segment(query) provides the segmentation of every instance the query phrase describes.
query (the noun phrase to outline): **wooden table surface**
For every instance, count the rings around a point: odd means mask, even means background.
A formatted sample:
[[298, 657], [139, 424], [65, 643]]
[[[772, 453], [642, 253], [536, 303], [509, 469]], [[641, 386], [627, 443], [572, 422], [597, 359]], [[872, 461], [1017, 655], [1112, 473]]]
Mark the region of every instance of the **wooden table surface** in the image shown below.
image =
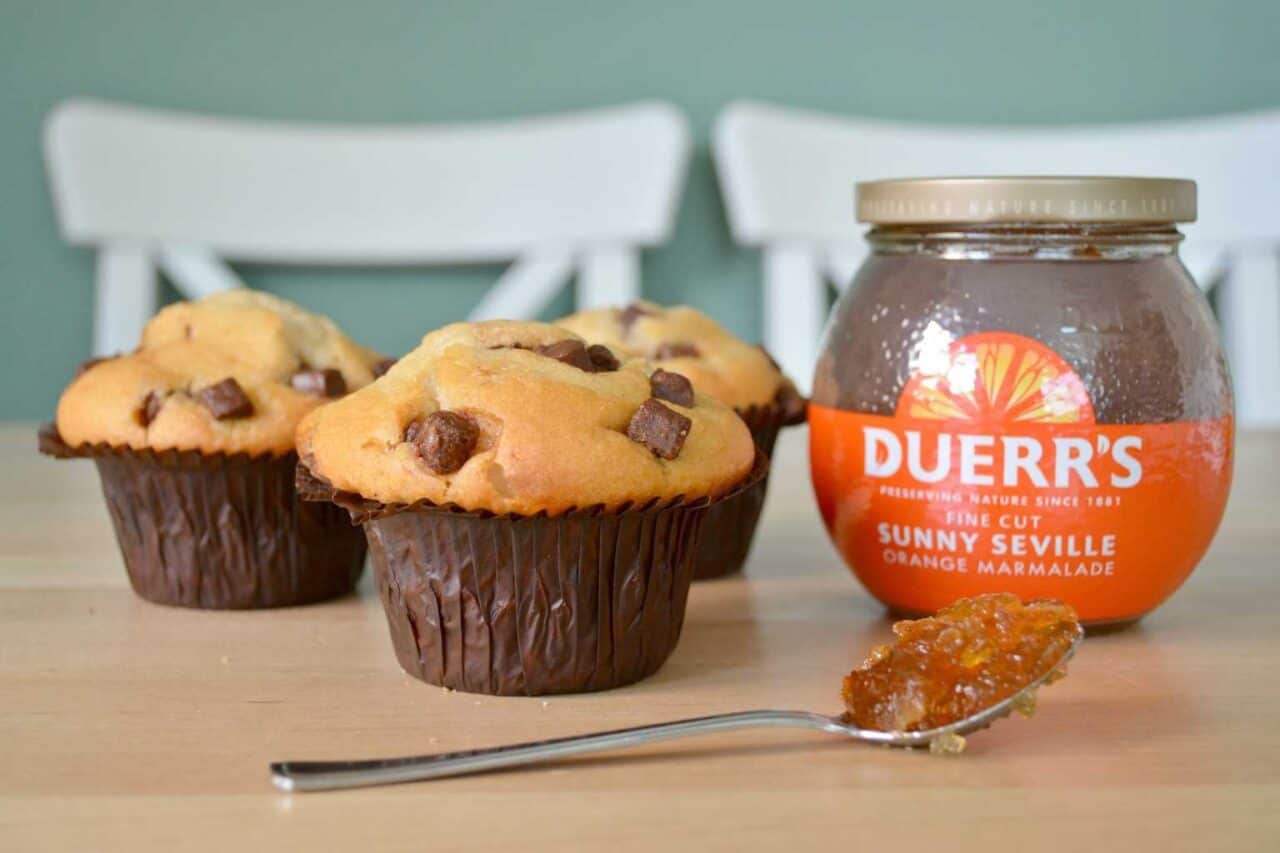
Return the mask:
[[1034, 719], [1011, 719], [971, 738], [966, 754], [949, 757], [857, 746], [823, 734], [781, 731], [719, 735], [523, 771], [360, 791], [287, 795], [270, 787], [266, 766], [272, 759], [365, 757], [462, 749], [739, 709], [782, 706], [837, 712], [840, 677], [889, 631], [889, 622], [839, 563], [820, 526], [808, 487], [802, 429], [783, 440], [766, 518], [746, 578], [695, 586], [681, 644], [662, 672], [638, 686], [597, 695], [517, 700], [448, 693], [402, 675], [392, 655], [381, 611], [366, 574], [358, 595], [325, 605], [279, 611], [195, 612], [149, 605], [130, 593], [90, 463], [45, 461], [35, 455], [33, 427], [0, 428], [0, 849], [334, 849], [725, 849], [857, 849], [1039, 849], [1280, 850], [1280, 434], [1245, 434], [1239, 444], [1236, 486], [1224, 525], [1203, 565], [1174, 599], [1134, 629], [1088, 639], [1065, 681], [1044, 692]]

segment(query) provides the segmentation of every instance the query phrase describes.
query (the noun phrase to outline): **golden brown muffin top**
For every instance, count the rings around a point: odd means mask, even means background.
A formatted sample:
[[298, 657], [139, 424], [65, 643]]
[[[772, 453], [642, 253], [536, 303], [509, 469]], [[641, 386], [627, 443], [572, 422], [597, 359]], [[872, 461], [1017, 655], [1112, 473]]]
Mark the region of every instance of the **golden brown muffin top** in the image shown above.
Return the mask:
[[730, 333], [705, 314], [686, 306], [663, 307], [651, 302], [638, 301], [624, 308], [604, 308], [578, 312], [555, 322], [593, 343], [600, 343], [628, 356], [647, 358], [657, 366], [684, 374], [702, 391], [740, 411], [756, 406], [768, 406], [786, 389], [794, 390], [794, 386], [762, 348], [748, 344]]
[[58, 404], [56, 426], [67, 445], [103, 444], [140, 449], [283, 455], [294, 450], [294, 434], [301, 417], [324, 402], [371, 383], [380, 357], [349, 340], [330, 320], [277, 297], [251, 290], [236, 290], [165, 307], [145, 327], [139, 348], [130, 354], [91, 362], [64, 392]]
[[298, 450], [313, 474], [337, 489], [387, 504], [431, 503], [499, 513], [532, 514], [603, 505], [611, 509], [630, 502], [720, 495], [745, 478], [753, 467], [754, 449], [748, 429], [734, 412], [672, 374], [656, 371], [642, 359], [619, 360], [601, 346], [589, 349], [582, 339], [556, 326], [539, 323], [494, 321], [453, 324], [433, 332], [374, 384], [307, 415], [298, 429]]

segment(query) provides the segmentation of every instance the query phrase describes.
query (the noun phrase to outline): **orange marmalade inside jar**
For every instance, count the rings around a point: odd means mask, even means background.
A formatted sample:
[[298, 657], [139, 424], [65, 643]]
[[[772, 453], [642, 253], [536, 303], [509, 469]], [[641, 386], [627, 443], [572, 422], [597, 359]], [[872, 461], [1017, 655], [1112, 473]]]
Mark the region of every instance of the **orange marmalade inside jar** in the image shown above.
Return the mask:
[[1066, 601], [1087, 625], [1131, 621], [1150, 611], [1180, 587], [1208, 547], [1225, 507], [1232, 466], [1233, 420], [1229, 377], [1210, 307], [1177, 256], [1178, 222], [1195, 220], [1195, 184], [1186, 180], [1122, 178], [957, 178], [874, 182], [857, 186], [858, 219], [870, 223], [871, 255], [833, 311], [815, 373], [810, 413], [812, 478], [823, 517], [838, 549], [862, 583], [896, 613], [933, 613], [955, 599], [994, 592]]

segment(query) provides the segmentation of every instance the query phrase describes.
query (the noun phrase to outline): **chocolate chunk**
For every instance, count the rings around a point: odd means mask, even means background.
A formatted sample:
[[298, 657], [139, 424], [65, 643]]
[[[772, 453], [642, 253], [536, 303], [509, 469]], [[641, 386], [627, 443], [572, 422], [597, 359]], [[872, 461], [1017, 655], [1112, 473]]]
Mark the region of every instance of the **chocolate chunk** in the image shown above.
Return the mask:
[[446, 410], [439, 410], [428, 415], [423, 419], [410, 424], [405, 435], [405, 440], [413, 444], [429, 469], [438, 474], [450, 474], [459, 470], [474, 453], [479, 437], [479, 427], [472, 417]]
[[695, 344], [687, 342], [668, 342], [660, 345], [654, 352], [652, 357], [657, 360], [687, 357], [700, 357], [700, 351]]
[[649, 398], [634, 413], [627, 427], [627, 435], [630, 439], [647, 447], [654, 455], [667, 460], [673, 460], [678, 456], [688, 435], [692, 423], [689, 418], [663, 405], [655, 399]]
[[608, 347], [598, 344], [593, 344], [586, 349], [594, 372], [609, 372], [616, 371], [620, 366], [620, 362]]
[[165, 397], [154, 391], [150, 391], [144, 398], [143, 402], [137, 413], [138, 420], [141, 425], [145, 427], [149, 426], [155, 419], [164, 403]]
[[328, 369], [303, 369], [293, 374], [290, 380], [291, 386], [297, 391], [314, 396], [328, 398], [334, 398], [342, 396], [347, 392], [347, 386], [343, 376], [338, 369], [326, 368]]
[[585, 344], [579, 340], [570, 339], [539, 347], [537, 351], [540, 354], [588, 372], [592, 372], [593, 364]]
[[255, 411], [252, 402], [235, 379], [230, 377], [205, 388], [196, 393], [197, 400], [208, 409], [217, 420], [249, 417]]
[[375, 378], [383, 376], [397, 363], [398, 359], [392, 358], [383, 358], [374, 364], [371, 369]]
[[693, 387], [690, 381], [684, 376], [678, 373], [658, 369], [650, 377], [651, 394], [655, 398], [671, 402], [684, 407], [693, 407], [695, 399]]
[[620, 313], [619, 319], [624, 332], [629, 332], [631, 328], [638, 319], [643, 316], [655, 316], [655, 312], [637, 303], [631, 303], [624, 308]]
[[771, 354], [763, 344], [756, 344], [755, 348], [763, 354], [774, 369], [781, 372], [781, 367]]

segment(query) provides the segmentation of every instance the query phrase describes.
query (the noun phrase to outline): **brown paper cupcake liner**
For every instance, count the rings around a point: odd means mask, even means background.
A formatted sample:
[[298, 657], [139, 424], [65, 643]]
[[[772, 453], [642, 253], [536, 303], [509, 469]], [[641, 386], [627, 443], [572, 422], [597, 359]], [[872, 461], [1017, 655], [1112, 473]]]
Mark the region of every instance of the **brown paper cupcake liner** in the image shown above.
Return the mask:
[[766, 455], [771, 457], [780, 430], [784, 427], [802, 424], [807, 421], [807, 401], [792, 386], [788, 385], [782, 389], [770, 404], [735, 410], [746, 423], [757, 445]]
[[657, 671], [672, 653], [681, 633], [698, 537], [710, 509], [753, 487], [767, 472], [767, 459], [760, 453], [748, 479], [718, 501], [678, 499], [606, 511], [601, 507], [574, 509], [555, 515], [500, 515], [426, 503], [390, 507], [333, 490], [300, 465], [300, 491], [309, 499], [336, 500], [365, 525], [377, 582], [397, 659], [407, 673], [429, 683], [463, 691], [499, 695], [536, 695], [597, 691], [634, 683]]
[[[755, 486], [709, 509], [703, 535], [698, 543], [695, 561], [694, 580], [710, 580], [740, 573], [749, 555], [767, 493], [769, 479], [767, 474]], [[747, 425], [759, 450], [771, 458], [778, 434], [783, 427], [803, 423], [805, 419], [805, 401], [788, 386], [772, 404], [737, 411]]]
[[269, 608], [317, 602], [350, 593], [362, 572], [366, 548], [365, 537], [340, 507], [301, 501], [294, 486], [297, 455], [252, 457], [246, 454], [205, 454], [195, 451], [152, 451], [102, 445], [68, 446], [50, 424], [40, 430], [39, 451], [56, 458], [88, 458], [94, 460], [131, 584], [138, 596], [155, 603], [205, 609]]

